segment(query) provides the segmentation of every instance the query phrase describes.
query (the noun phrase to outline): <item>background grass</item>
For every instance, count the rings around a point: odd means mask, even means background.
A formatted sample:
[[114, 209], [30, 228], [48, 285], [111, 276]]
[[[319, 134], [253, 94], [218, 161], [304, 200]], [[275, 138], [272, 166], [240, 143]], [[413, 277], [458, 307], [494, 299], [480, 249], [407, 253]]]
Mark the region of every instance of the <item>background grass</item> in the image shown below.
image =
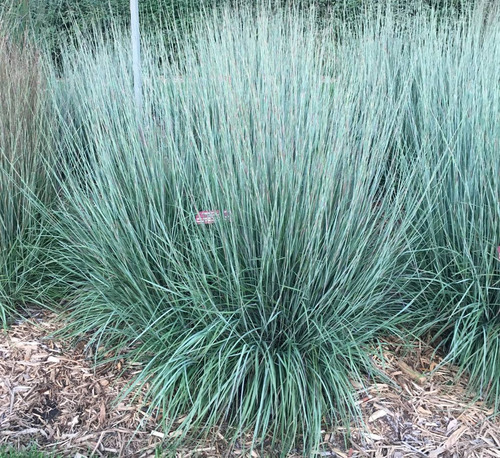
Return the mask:
[[33, 446], [28, 449], [17, 450], [13, 448], [9, 447], [0, 447], [0, 458], [57, 458], [58, 455], [48, 454], [39, 450], [37, 446]]
[[45, 289], [41, 281], [42, 273], [40, 255], [45, 243], [42, 234], [41, 223], [42, 213], [40, 207], [49, 203], [55, 194], [48, 175], [49, 158], [52, 153], [48, 140], [50, 127], [47, 116], [46, 89], [45, 81], [39, 63], [40, 58], [35, 48], [26, 43], [20, 43], [12, 38], [0, 17], [0, 154], [0, 324], [5, 327], [7, 319], [15, 310], [15, 304], [37, 300]]
[[[430, 328], [449, 356], [471, 375], [471, 384], [479, 394], [498, 407], [500, 390], [499, 348], [500, 342], [500, 254], [498, 250], [500, 229], [500, 159], [498, 155], [500, 140], [500, 101], [498, 67], [500, 60], [500, 39], [498, 10], [479, 10], [466, 21], [452, 24], [442, 30], [434, 29], [426, 36], [413, 37], [411, 68], [413, 78], [411, 96], [405, 116], [405, 147], [418, 174], [413, 193], [421, 192], [424, 199], [417, 224], [412, 231], [421, 235], [415, 251], [415, 286], [409, 293], [425, 289], [416, 311], [424, 316], [424, 327]], [[422, 193], [422, 183], [431, 182], [432, 186]]]
[[[47, 0], [43, 1], [23, 0], [0, 0], [0, 10], [9, 21], [11, 26], [11, 34], [22, 38], [28, 30], [31, 37], [38, 43], [42, 42], [52, 55], [53, 60], [60, 65], [60, 56], [62, 48], [79, 33], [83, 30], [88, 34], [97, 31], [104, 33], [119, 24], [128, 27], [130, 19], [129, 0], [108, 0], [104, 1], [84, 0]], [[250, 7], [262, 3], [246, 0], [140, 0], [139, 5], [141, 26], [144, 31], [161, 27], [166, 36], [171, 38], [170, 46], [175, 46], [179, 37], [189, 36], [194, 24], [203, 17], [205, 13], [215, 7]], [[290, 8], [306, 11], [312, 6], [316, 9], [318, 19], [341, 28], [347, 24], [357, 22], [370, 10], [385, 3], [377, 0], [266, 0], [264, 3], [273, 8]], [[451, 14], [464, 14], [481, 1], [496, 2], [492, 0], [391, 0], [392, 5], [403, 15], [413, 15], [424, 9], [435, 11], [444, 16]]]

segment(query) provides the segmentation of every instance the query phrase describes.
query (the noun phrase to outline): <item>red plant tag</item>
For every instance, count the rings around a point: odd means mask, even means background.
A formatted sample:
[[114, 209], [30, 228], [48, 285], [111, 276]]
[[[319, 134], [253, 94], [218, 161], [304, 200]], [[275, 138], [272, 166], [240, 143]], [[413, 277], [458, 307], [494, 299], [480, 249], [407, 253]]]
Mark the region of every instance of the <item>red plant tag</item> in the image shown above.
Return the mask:
[[497, 250], [498, 260], [500, 260], [500, 246], [497, 246]]
[[[196, 214], [195, 220], [197, 224], [211, 224], [215, 223], [220, 216], [220, 210], [212, 210], [210, 211], [201, 211]], [[230, 220], [230, 215], [229, 211], [225, 210], [223, 212], [223, 219]]]

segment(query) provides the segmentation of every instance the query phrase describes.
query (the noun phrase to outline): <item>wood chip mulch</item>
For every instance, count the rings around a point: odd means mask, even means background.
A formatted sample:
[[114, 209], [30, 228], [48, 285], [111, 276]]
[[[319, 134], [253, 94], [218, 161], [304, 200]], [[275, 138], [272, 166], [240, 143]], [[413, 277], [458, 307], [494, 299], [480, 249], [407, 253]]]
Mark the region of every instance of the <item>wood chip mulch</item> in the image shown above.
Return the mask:
[[[56, 451], [64, 456], [114, 456], [145, 456], [157, 446], [158, 439], [150, 434], [154, 429], [154, 420], [147, 418], [139, 406], [115, 401], [127, 383], [135, 374], [132, 368], [123, 373], [122, 361], [94, 370], [83, 343], [73, 348], [66, 348], [63, 342], [47, 338], [61, 327], [55, 315], [41, 313], [41, 318], [19, 323], [0, 335], [0, 445], [7, 444], [19, 448], [36, 442], [42, 450]], [[139, 425], [144, 426], [137, 432]]]
[[358, 430], [354, 435], [352, 447], [353, 454], [347, 456], [387, 457], [400, 458], [406, 457], [453, 458], [473, 458], [500, 457], [500, 418], [493, 416], [493, 410], [488, 409], [482, 402], [475, 401], [467, 389], [468, 380], [464, 375], [460, 375], [458, 368], [448, 364], [441, 364], [443, 360], [435, 355], [433, 349], [422, 344], [409, 351], [394, 343], [388, 343], [385, 350], [373, 357], [373, 361], [389, 378], [392, 383], [388, 384], [379, 383], [369, 387], [367, 395], [360, 401], [366, 428]]
[[[8, 445], [21, 449], [35, 442], [41, 450], [56, 452], [58, 456], [78, 458], [94, 457], [154, 457], [156, 448], [167, 443], [155, 418], [147, 417], [139, 403], [127, 398], [117, 404], [117, 397], [139, 371], [141, 367], [133, 366], [124, 371], [120, 361], [94, 368], [83, 344], [70, 347], [63, 342], [50, 337], [61, 325], [56, 316], [46, 312], [40, 312], [37, 318], [19, 322], [0, 335], [0, 446]], [[500, 419], [492, 416], [493, 412], [480, 402], [475, 402], [467, 392], [467, 380], [451, 365], [438, 365], [442, 361], [432, 353], [432, 349], [423, 345], [408, 351], [393, 342], [386, 342], [372, 356], [374, 362], [387, 376], [388, 383], [367, 382], [365, 388], [359, 387], [359, 406], [363, 414], [364, 425], [353, 425], [351, 440], [346, 444], [342, 428], [323, 432], [322, 452], [318, 455], [342, 458], [379, 457], [479, 458], [500, 457]], [[229, 448], [220, 432], [215, 432], [209, 442], [173, 452], [167, 456], [216, 458], [229, 457], [273, 457], [272, 453], [245, 452], [245, 446]]]

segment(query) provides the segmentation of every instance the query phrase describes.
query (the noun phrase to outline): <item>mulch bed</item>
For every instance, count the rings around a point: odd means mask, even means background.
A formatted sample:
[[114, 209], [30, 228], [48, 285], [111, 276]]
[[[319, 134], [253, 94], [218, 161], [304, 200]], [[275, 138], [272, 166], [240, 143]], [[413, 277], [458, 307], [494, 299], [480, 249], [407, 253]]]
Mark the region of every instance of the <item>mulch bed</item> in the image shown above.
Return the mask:
[[[138, 401], [126, 398], [117, 404], [117, 397], [141, 369], [133, 365], [124, 371], [120, 360], [93, 369], [92, 360], [86, 352], [85, 341], [75, 347], [50, 337], [61, 326], [55, 315], [39, 311], [37, 317], [16, 323], [6, 332], [0, 333], [0, 444], [21, 448], [37, 442], [39, 448], [63, 456], [83, 458], [93, 456], [154, 457], [157, 447], [169, 443], [154, 417], [147, 416]], [[387, 383], [366, 382], [366, 386], [359, 389], [360, 396], [359, 405], [363, 413], [364, 425], [352, 425], [352, 439], [346, 447], [342, 428], [323, 432], [322, 456], [346, 458], [363, 457], [428, 457], [433, 458], [500, 457], [500, 419], [492, 417], [493, 412], [479, 402], [474, 402], [466, 390], [467, 380], [451, 365], [438, 366], [441, 360], [433, 354], [432, 349], [423, 345], [408, 351], [396, 343], [388, 342], [372, 355], [374, 363], [387, 375]], [[273, 457], [272, 453], [245, 452], [245, 444], [230, 448], [220, 431], [215, 431], [210, 441], [173, 452], [168, 456], [187, 457]]]

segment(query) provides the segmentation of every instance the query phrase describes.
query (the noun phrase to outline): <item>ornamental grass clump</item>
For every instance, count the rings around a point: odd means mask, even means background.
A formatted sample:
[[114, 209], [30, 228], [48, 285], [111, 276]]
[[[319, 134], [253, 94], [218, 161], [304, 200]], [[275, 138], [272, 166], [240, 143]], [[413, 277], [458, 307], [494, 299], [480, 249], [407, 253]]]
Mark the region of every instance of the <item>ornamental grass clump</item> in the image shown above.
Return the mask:
[[[427, 32], [412, 37], [410, 69], [413, 76], [411, 93], [404, 119], [404, 148], [414, 169], [416, 181], [412, 193], [422, 194], [422, 203], [415, 215], [416, 223], [412, 233], [419, 233], [420, 239], [414, 250], [416, 270], [411, 283], [413, 296], [416, 291], [425, 291], [415, 303], [414, 315], [423, 316], [419, 332], [428, 331], [436, 344], [470, 376], [471, 388], [497, 408], [500, 404], [500, 197], [500, 79], [498, 70], [500, 65], [500, 14], [493, 4], [490, 8], [479, 9], [461, 22], [451, 22], [442, 28], [426, 27]], [[422, 183], [432, 183], [423, 192]]]
[[[245, 10], [216, 12], [199, 25], [174, 62], [161, 61], [168, 52], [160, 36], [144, 38], [144, 113], [136, 113], [130, 75], [129, 40], [123, 36], [90, 50], [83, 43], [63, 55], [64, 75], [52, 83], [60, 116], [59, 149], [66, 159], [62, 187], [63, 204], [55, 224], [60, 245], [57, 258], [66, 278], [73, 334], [89, 333], [101, 359], [126, 349], [129, 361], [140, 361], [144, 365], [131, 390], [148, 383], [148, 407], [161, 409], [164, 426], [175, 437], [208, 433], [217, 424], [233, 439], [250, 432], [255, 446], [270, 437], [281, 454], [297, 446], [307, 456], [318, 449], [321, 427], [340, 421], [348, 425], [356, 413], [356, 388], [365, 374], [374, 372], [365, 348], [379, 335], [398, 332], [397, 322], [406, 306], [399, 293], [401, 274], [408, 271], [410, 259], [405, 253], [409, 231], [401, 217], [402, 204], [412, 205], [390, 152], [399, 133], [404, 77], [398, 82], [374, 71], [385, 52], [372, 40], [360, 38], [338, 48], [328, 33], [318, 28], [312, 15], [260, 10], [257, 15]], [[387, 72], [398, 72], [398, 60], [391, 60]]]
[[0, 17], [0, 325], [5, 326], [7, 321], [22, 303], [37, 301], [41, 298], [45, 289], [41, 282], [43, 268], [40, 255], [45, 243], [42, 235], [41, 216], [46, 210], [42, 207], [52, 201], [53, 189], [50, 183], [47, 167], [51, 153], [48, 143], [46, 130], [48, 123], [45, 86], [40, 67], [40, 61], [37, 51], [27, 42], [15, 40], [10, 33], [10, 29]]

